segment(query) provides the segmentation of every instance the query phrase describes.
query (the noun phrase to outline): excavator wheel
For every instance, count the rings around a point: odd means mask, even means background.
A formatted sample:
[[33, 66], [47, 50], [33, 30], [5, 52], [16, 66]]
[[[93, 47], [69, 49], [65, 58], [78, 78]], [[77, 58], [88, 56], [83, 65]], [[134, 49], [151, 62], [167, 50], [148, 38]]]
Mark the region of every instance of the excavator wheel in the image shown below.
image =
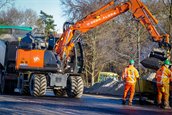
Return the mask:
[[22, 95], [28, 95], [26, 96], [30, 95], [29, 88], [29, 86], [24, 86], [23, 89]]
[[83, 87], [84, 87], [82, 78], [79, 76], [69, 76], [67, 82], [67, 93], [68, 97], [75, 98], [81, 98], [81, 97], [83, 93]]
[[16, 82], [15, 80], [6, 80], [5, 78], [5, 74], [4, 76], [1, 70], [0, 71], [0, 77], [1, 81], [0, 86], [0, 94], [16, 94], [14, 92], [14, 88], [15, 88], [17, 83]]
[[53, 91], [55, 96], [61, 97], [66, 95], [66, 93], [65, 89], [54, 89]]
[[31, 96], [44, 96], [46, 92], [47, 87], [47, 83], [46, 76], [41, 74], [33, 74], [31, 77], [29, 85], [29, 88]]
[[14, 87], [15, 89], [17, 85], [17, 81], [15, 80], [5, 80], [4, 76], [5, 77], [4, 75], [3, 77], [3, 84], [1, 88], [2, 90], [1, 89], [3, 95], [4, 94], [9, 94], [14, 95], [15, 94], [14, 89]]

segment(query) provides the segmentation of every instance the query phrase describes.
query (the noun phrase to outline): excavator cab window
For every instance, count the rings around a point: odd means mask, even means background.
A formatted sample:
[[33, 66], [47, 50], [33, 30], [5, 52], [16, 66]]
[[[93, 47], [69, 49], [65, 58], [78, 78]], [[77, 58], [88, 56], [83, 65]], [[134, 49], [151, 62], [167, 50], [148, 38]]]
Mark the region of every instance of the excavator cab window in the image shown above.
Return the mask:
[[21, 39], [20, 43], [19, 48], [24, 49], [46, 49], [47, 48], [46, 41], [44, 39], [46, 38], [43, 36], [36, 36], [31, 34], [33, 33], [30, 32], [28, 33], [27, 33], [25, 37]]

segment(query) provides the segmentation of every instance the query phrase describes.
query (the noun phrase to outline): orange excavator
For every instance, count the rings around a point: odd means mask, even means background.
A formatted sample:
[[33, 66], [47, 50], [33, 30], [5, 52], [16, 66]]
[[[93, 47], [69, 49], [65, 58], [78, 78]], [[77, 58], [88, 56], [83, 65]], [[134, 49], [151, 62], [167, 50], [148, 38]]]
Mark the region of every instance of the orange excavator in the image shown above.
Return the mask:
[[[90, 14], [84, 18], [80, 20], [75, 23], [70, 23], [66, 22], [64, 25], [64, 31], [62, 35], [55, 45], [53, 51], [49, 51], [44, 49], [33, 49], [31, 46], [28, 50], [21, 47], [17, 50], [16, 65], [16, 70], [19, 71], [18, 87], [18, 91], [23, 94], [25, 89], [29, 88], [30, 94], [36, 96], [42, 96], [45, 92], [46, 88], [52, 88], [56, 96], [57, 95], [64, 95], [65, 91], [69, 97], [81, 97], [83, 90], [83, 82], [80, 76], [81, 71], [82, 73], [83, 61], [83, 55], [82, 46], [80, 42], [78, 42], [79, 36], [73, 38], [77, 30], [81, 33], [84, 33], [112, 19], [125, 12], [130, 11], [133, 15], [133, 17], [139, 21], [148, 31], [152, 37], [153, 41], [158, 42], [161, 49], [165, 49], [165, 53], [163, 52], [154, 51], [152, 54], [152, 57], [161, 58], [161, 56], [158, 56], [163, 54], [162, 58], [163, 57], [168, 58], [171, 47], [169, 43], [169, 35], [165, 33], [164, 34], [160, 34], [155, 27], [158, 23], [157, 19], [155, 18], [141, 0], [129, 0], [126, 2], [122, 2], [115, 6], [115, 1], [110, 2], [96, 11]], [[166, 56], [163, 55], [169, 54]]]
[[[65, 58], [65, 61], [69, 56], [70, 58], [70, 53], [74, 46], [76, 40], [74, 39], [73, 38], [73, 34], [74, 36], [76, 30], [81, 31], [79, 32], [84, 33], [96, 27], [125, 12], [130, 11], [135, 19], [139, 20], [139, 21], [148, 31], [152, 37], [153, 41], [158, 42], [160, 47], [161, 48], [165, 48], [168, 54], [169, 50], [170, 52], [171, 47], [169, 43], [169, 35], [165, 33], [164, 34], [160, 34], [155, 27], [157, 24], [158, 26], [158, 21], [151, 13], [141, 0], [128, 0], [128, 2], [122, 2], [118, 5], [116, 6], [112, 6], [115, 4], [115, 0], [110, 2], [106, 5], [94, 12], [87, 16], [83, 19], [70, 26], [62, 35], [60, 40], [56, 43], [55, 48], [56, 53], [59, 55], [61, 60]], [[161, 52], [155, 52], [151, 54], [157, 53], [156, 54], [155, 56], [159, 57], [158, 54], [159, 53], [163, 54]]]

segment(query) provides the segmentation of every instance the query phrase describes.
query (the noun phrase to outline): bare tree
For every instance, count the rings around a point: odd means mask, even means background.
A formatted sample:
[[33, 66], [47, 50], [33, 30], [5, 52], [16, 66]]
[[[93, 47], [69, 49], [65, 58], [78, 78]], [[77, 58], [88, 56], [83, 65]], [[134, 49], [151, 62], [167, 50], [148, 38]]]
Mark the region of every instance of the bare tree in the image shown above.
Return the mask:
[[87, 15], [91, 12], [95, 11], [96, 10], [101, 6], [108, 2], [109, 1], [111, 0], [60, 0], [62, 5], [64, 9], [63, 12], [64, 10], [64, 15], [69, 17], [70, 20], [75, 21], [81, 19]]
[[168, 18], [167, 25], [170, 25], [168, 27], [168, 31], [172, 37], [172, 0], [162, 0], [162, 1], [164, 5], [164, 9], [167, 10], [163, 12], [165, 12], [165, 16], [166, 14]]
[[36, 19], [37, 21], [38, 17], [35, 11], [31, 10], [32, 9], [27, 9], [23, 11], [19, 10], [16, 8], [11, 8], [5, 11], [1, 11], [0, 14], [0, 22], [1, 24], [12, 25], [28, 26], [34, 26], [36, 23]]
[[12, 5], [12, 4], [14, 0], [0, 0], [0, 9], [1, 9], [6, 6], [8, 5]]

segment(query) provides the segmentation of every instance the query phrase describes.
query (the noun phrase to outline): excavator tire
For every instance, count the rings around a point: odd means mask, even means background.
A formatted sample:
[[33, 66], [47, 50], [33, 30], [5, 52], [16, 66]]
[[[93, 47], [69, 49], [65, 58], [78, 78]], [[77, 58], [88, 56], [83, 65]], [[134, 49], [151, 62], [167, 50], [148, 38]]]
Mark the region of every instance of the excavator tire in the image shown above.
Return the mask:
[[30, 95], [29, 88], [29, 86], [24, 86], [23, 89], [23, 94], [21, 95], [28, 95], [26, 96]]
[[4, 75], [3, 74], [1, 70], [0, 71], [0, 77], [1, 81], [0, 88], [0, 94], [15, 94], [14, 91], [15, 86], [16, 88], [17, 82], [16, 80], [6, 80]]
[[3, 94], [11, 94], [11, 95], [15, 94], [14, 90], [17, 86], [17, 81], [15, 80], [5, 80], [4, 78], [4, 82], [5, 84], [4, 85]]
[[54, 89], [53, 91], [55, 96], [61, 97], [65, 95], [66, 95], [66, 93], [65, 89]]
[[83, 93], [83, 87], [84, 87], [82, 78], [79, 76], [69, 76], [67, 82], [67, 93], [68, 97], [75, 98], [81, 98], [81, 97]]
[[40, 96], [44, 96], [46, 92], [47, 87], [47, 83], [46, 76], [45, 75], [37, 74], [33, 74], [30, 80], [29, 87], [30, 92], [31, 96], [38, 96], [36, 97]]
[[11, 95], [15, 94], [14, 89], [17, 85], [17, 81], [13, 80], [5, 80], [4, 77], [4, 75], [2, 79], [3, 79], [1, 86], [1, 90], [0, 93], [3, 94], [11, 94]]

